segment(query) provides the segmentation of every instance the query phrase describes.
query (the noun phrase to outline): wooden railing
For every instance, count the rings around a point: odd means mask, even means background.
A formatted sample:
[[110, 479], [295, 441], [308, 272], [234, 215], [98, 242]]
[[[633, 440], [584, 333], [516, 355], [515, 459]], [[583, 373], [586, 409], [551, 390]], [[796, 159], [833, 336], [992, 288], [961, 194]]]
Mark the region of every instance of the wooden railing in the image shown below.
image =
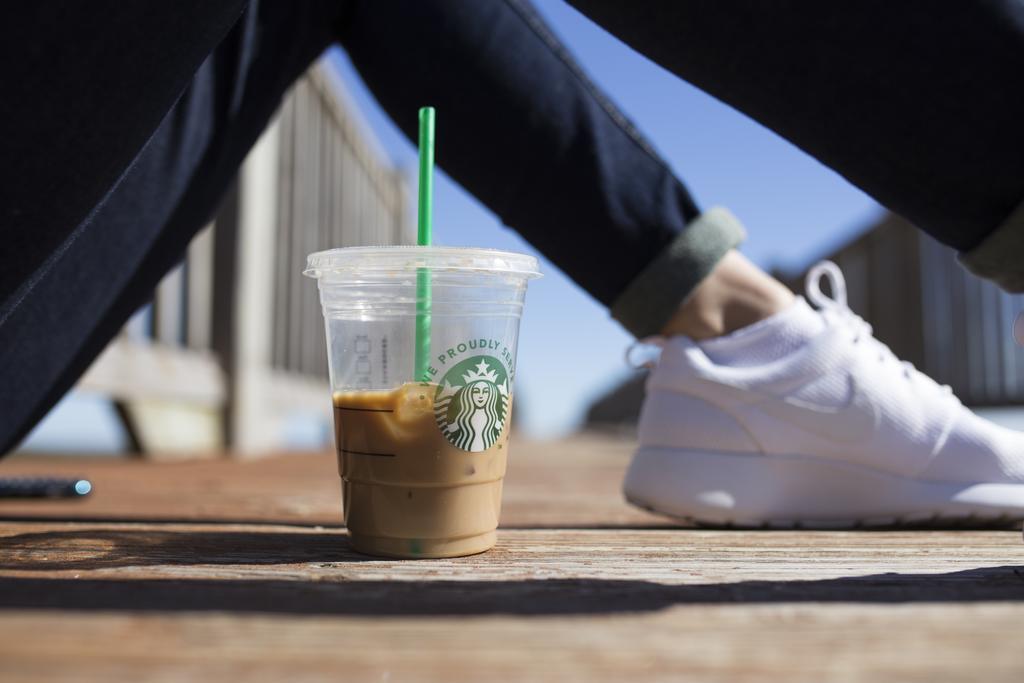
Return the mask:
[[1001, 290], [993, 283], [973, 276], [957, 262], [954, 251], [923, 235], [919, 242], [921, 269], [923, 356], [920, 363], [937, 381], [951, 385], [964, 402], [973, 406], [995, 406], [1024, 403], [1024, 348], [1015, 343], [1013, 331], [1014, 320], [1024, 308], [1024, 296], [1010, 294]]
[[257, 453], [281, 448], [287, 421], [296, 413], [321, 415], [326, 439], [330, 405], [326, 379], [326, 347], [315, 285], [301, 275], [304, 259], [310, 252], [339, 246], [410, 243], [414, 237], [407, 213], [407, 189], [402, 175], [389, 165], [355, 112], [331, 67], [320, 61], [293, 87], [278, 113], [248, 157], [214, 221], [193, 240], [184, 263], [166, 276], [155, 292], [153, 303], [138, 313], [82, 379], [80, 389], [106, 394], [115, 401], [136, 451], [157, 454], [209, 452]]
[[337, 101], [324, 96], [330, 89], [328, 73], [313, 72], [310, 77], [299, 82], [283, 107], [279, 123], [279, 184], [274, 251], [275, 282], [271, 360], [273, 367], [290, 372], [321, 378], [326, 366], [326, 350], [318, 299], [309, 293], [315, 289], [309, 280], [299, 277], [300, 267], [308, 253], [334, 247], [408, 242], [405, 208], [406, 195], [400, 175], [380, 164]]

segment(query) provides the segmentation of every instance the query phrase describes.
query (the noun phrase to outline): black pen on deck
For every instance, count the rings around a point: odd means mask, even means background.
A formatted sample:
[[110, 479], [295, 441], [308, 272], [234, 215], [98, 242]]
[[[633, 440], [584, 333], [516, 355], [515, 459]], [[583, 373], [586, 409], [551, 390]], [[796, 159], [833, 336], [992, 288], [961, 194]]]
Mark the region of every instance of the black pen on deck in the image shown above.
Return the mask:
[[26, 477], [0, 477], [0, 498], [81, 498], [87, 496], [92, 490], [92, 485], [89, 480], [81, 478]]

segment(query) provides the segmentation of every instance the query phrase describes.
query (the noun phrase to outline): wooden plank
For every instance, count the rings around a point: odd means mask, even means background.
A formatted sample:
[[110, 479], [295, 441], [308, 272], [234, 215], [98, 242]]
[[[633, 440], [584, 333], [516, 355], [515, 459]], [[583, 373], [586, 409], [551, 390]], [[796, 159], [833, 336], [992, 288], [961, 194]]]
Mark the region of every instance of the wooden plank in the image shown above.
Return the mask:
[[897, 352], [898, 357], [914, 364], [919, 368], [925, 364], [925, 342], [923, 300], [925, 295], [923, 291], [922, 264], [918, 256], [920, 250], [919, 245], [924, 234], [909, 224], [901, 223], [896, 226], [899, 237], [899, 249], [902, 253], [901, 263], [892, 265], [896, 268], [902, 268], [905, 272], [906, 289], [902, 293], [901, 306], [904, 343]]
[[222, 411], [222, 429], [224, 436], [224, 446], [229, 446], [230, 436], [234, 429], [233, 422], [234, 407], [236, 402], [235, 384], [231, 378], [235, 375], [237, 360], [235, 356], [236, 348], [236, 332], [234, 312], [236, 289], [238, 277], [239, 203], [238, 181], [237, 176], [229, 185], [215, 217], [214, 246], [214, 259], [216, 266], [214, 270], [211, 335], [211, 348], [226, 375], [226, 401]]
[[[311, 154], [309, 162], [310, 181], [313, 192], [310, 206], [311, 218], [307, 225], [299, 226], [303, 233], [305, 247], [298, 262], [302, 262], [309, 254], [322, 249], [325, 240], [322, 233], [325, 227], [324, 199], [330, 190], [326, 183], [324, 164], [327, 123], [323, 104], [319, 97], [313, 97], [311, 104], [312, 118], [310, 131], [311, 141]], [[322, 376], [324, 369], [316, 361], [316, 334], [322, 327], [320, 309], [315, 289], [310, 282], [304, 282], [297, 269], [289, 274], [300, 293], [300, 307], [299, 330], [301, 341], [301, 352], [298, 366], [289, 369], [301, 374]]]
[[1003, 373], [1003, 385], [1007, 402], [1017, 402], [1023, 398], [1019, 389], [1018, 364], [1021, 349], [1014, 339], [1013, 327], [1015, 318], [1018, 312], [1019, 300], [1007, 292], [999, 291], [999, 308], [998, 312], [1000, 324], [998, 336], [1001, 342], [1001, 354], [1004, 362]]
[[[294, 152], [295, 162], [293, 215], [289, 227], [289, 243], [288, 266], [293, 267], [308, 253], [305, 248], [304, 238], [309, 227], [309, 207], [312, 191], [309, 163], [311, 145], [310, 140], [311, 95], [309, 82], [303, 78], [294, 88], [295, 106], [295, 138]], [[286, 272], [284, 276], [288, 292], [287, 339], [284, 369], [294, 369], [299, 367], [301, 360], [301, 323], [302, 289]]]
[[1001, 334], [1003, 331], [1000, 324], [999, 305], [1000, 290], [994, 283], [987, 281], [980, 281], [980, 290], [982, 314], [982, 324], [979, 332], [984, 339], [983, 352], [985, 363], [985, 403], [998, 405], [1005, 404], [1007, 400], [1003, 380], [1007, 363], [1002, 354]]
[[513, 619], [489, 616], [372, 619], [313, 616], [212, 614], [48, 613], [40, 611], [6, 611], [0, 618], [0, 675], [11, 681], [225, 681], [455, 681], [704, 681], [745, 682], [898, 681], [930, 683], [949, 681], [1019, 683], [1022, 669], [1015, 637], [1022, 611], [1014, 604], [947, 607], [936, 605], [832, 605], [825, 611], [813, 605], [776, 604], [751, 606], [720, 605], [678, 605], [634, 615], [566, 615]]
[[256, 144], [242, 168], [239, 183], [239, 238], [236, 245], [238, 274], [233, 312], [234, 328], [234, 357], [232, 398], [231, 441], [234, 451], [240, 455], [264, 452], [277, 444], [267, 427], [265, 419], [262, 377], [271, 365], [274, 285], [270, 276], [273, 272], [279, 167], [279, 118], [275, 118]]
[[950, 312], [950, 326], [947, 331], [953, 341], [949, 358], [951, 368], [949, 384], [962, 400], [970, 401], [969, 349], [966, 334], [968, 327], [968, 313], [966, 309], [969, 303], [966, 294], [966, 270], [954, 263], [949, 263], [949, 293], [946, 305]]
[[942, 363], [934, 369], [927, 368], [928, 373], [942, 383], [954, 386], [958, 379], [958, 370], [961, 350], [959, 346], [957, 322], [958, 311], [955, 311], [951, 303], [959, 266], [948, 257], [948, 248], [929, 238], [932, 245], [933, 266], [941, 275], [941, 283], [929, 314], [936, 320], [935, 333], [930, 341], [938, 348]]
[[940, 383], [947, 383], [949, 346], [948, 322], [944, 322], [949, 315], [946, 304], [946, 265], [942, 259], [938, 243], [928, 235], [921, 235], [918, 241], [917, 257], [920, 261], [920, 271], [922, 296], [921, 307], [924, 360], [920, 368], [924, 372]]
[[198, 233], [189, 245], [186, 272], [187, 279], [186, 288], [187, 292], [186, 315], [186, 340], [189, 348], [206, 350], [211, 347], [212, 340], [214, 246], [213, 225], [212, 223]]
[[985, 353], [982, 327], [983, 319], [981, 282], [965, 271], [962, 277], [964, 316], [965, 314], [965, 326], [962, 331], [966, 346], [966, 382], [964, 387], [958, 391], [960, 398], [970, 404], [985, 403]]
[[395, 210], [392, 238], [393, 244], [414, 244], [416, 240], [415, 232], [416, 228], [412, 218], [413, 213], [408, 203], [410, 195], [408, 189], [408, 180], [404, 172], [400, 169], [395, 169], [395, 194], [394, 198]]
[[342, 206], [342, 238], [340, 246], [346, 247], [360, 245], [360, 236], [358, 218], [358, 204], [359, 200], [358, 181], [360, 169], [355, 159], [353, 151], [346, 145], [342, 150], [343, 180], [345, 189], [344, 202]]
[[350, 190], [347, 186], [347, 175], [345, 167], [345, 139], [340, 130], [334, 129], [333, 134], [332, 156], [334, 183], [334, 188], [331, 221], [331, 241], [330, 248], [343, 247], [344, 231], [344, 214], [345, 206], [349, 199]]
[[164, 344], [172, 346], [180, 346], [184, 341], [184, 330], [183, 325], [185, 317], [184, 306], [185, 301], [184, 282], [184, 269], [182, 265], [178, 265], [165, 276], [157, 287], [154, 300], [154, 323], [155, 339]]
[[[325, 116], [323, 120], [323, 134], [321, 154], [321, 206], [318, 237], [317, 251], [337, 247], [337, 242], [333, 239], [334, 217], [340, 189], [335, 164], [335, 149], [338, 143], [338, 133], [329, 117]], [[306, 332], [312, 343], [310, 364], [306, 371], [306, 377], [320, 380], [327, 377], [328, 371], [325, 326], [317, 288], [312, 282], [306, 281], [305, 285], [306, 297], [311, 306], [311, 317]]]
[[[283, 525], [93, 522], [22, 522], [0, 522], [0, 541], [7, 552], [0, 560], [0, 608], [42, 608], [261, 613], [383, 616], [512, 614], [517, 615], [642, 612], [682, 603], [963, 603], [982, 601], [1024, 601], [1024, 549], [1018, 532], [1000, 531], [749, 531], [682, 529], [509, 529], [500, 531], [496, 548], [476, 556], [415, 562], [365, 556], [350, 549], [345, 531], [337, 527], [300, 527]], [[145, 585], [119, 590], [117, 584], [127, 580]], [[68, 586], [60, 579], [73, 579], [85, 587]], [[571, 582], [594, 584], [581, 592]]]
[[178, 461], [221, 457], [223, 442], [223, 423], [221, 406], [198, 403], [149, 398], [118, 403], [119, 413], [128, 433], [132, 450], [154, 461]]
[[287, 276], [293, 265], [290, 259], [290, 236], [293, 224], [295, 196], [296, 158], [296, 98], [293, 89], [286, 99], [281, 112], [281, 131], [279, 139], [280, 153], [278, 216], [275, 230], [274, 271], [273, 287], [274, 291], [274, 310], [272, 326], [272, 363], [275, 368], [286, 368], [288, 328], [289, 280]]
[[15, 523], [0, 526], [6, 554], [0, 566], [0, 672], [47, 681], [70, 675], [123, 680], [185, 674], [199, 680], [257, 675], [316, 680], [339, 674], [431, 681], [488, 679], [488, 673], [512, 680], [681, 680], [685, 675], [725, 680], [1018, 680], [1024, 673], [1024, 659], [1013, 635], [1024, 613], [1024, 584], [1014, 566], [1024, 561], [1017, 533], [728, 532], [688, 530], [517, 530], [501, 532], [497, 549], [475, 557], [424, 562], [376, 560], [353, 554], [337, 530], [285, 527]]
[[361, 163], [358, 172], [355, 177], [356, 181], [356, 226], [358, 233], [358, 246], [371, 245], [375, 236], [370, 216], [372, 209], [372, 179], [365, 165]]
[[143, 400], [154, 399], [195, 403], [201, 406], [221, 407], [226, 397], [226, 383], [223, 371], [213, 355], [208, 352], [185, 350], [169, 346], [136, 342], [120, 336], [114, 340], [93, 363], [79, 381], [78, 387], [84, 390], [104, 394], [119, 400]]

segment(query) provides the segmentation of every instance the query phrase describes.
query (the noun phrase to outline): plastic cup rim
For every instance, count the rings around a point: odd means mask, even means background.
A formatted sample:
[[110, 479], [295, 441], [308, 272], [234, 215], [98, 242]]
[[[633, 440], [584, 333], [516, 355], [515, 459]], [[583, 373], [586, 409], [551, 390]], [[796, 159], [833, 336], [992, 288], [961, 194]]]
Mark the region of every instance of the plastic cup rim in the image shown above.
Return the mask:
[[515, 275], [527, 279], [542, 277], [537, 258], [529, 254], [488, 248], [444, 246], [393, 245], [389, 246], [364, 246], [335, 248], [312, 253], [307, 258], [303, 275], [316, 279], [332, 273], [362, 273], [413, 272], [426, 267], [433, 272], [471, 272]]

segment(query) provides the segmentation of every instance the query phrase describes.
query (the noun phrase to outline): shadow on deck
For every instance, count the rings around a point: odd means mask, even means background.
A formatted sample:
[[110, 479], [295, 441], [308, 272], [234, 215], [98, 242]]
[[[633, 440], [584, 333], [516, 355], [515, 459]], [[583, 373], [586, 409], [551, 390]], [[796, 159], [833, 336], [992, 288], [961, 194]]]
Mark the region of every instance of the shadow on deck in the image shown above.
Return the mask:
[[989, 601], [1024, 602], [1024, 567], [1003, 566], [980, 568], [942, 574], [884, 574], [811, 581], [755, 581], [694, 585], [669, 585], [645, 581], [585, 578], [532, 580], [458, 581], [205, 580], [183, 579], [102, 580], [7, 578], [0, 581], [0, 609], [43, 609], [154, 612], [224, 612], [312, 615], [384, 616], [511, 615], [525, 616], [649, 612], [680, 605], [736, 603], [935, 603]]
[[[828, 603], [931, 603], [987, 601], [1024, 602], [1024, 566], [990, 566], [943, 573], [887, 573], [814, 580], [761, 580], [675, 585], [643, 580], [579, 577], [574, 578], [470, 580], [348, 580], [346, 570], [374, 560], [353, 552], [333, 533], [128, 530], [95, 529], [84, 531], [51, 531], [24, 533], [6, 538], [0, 568], [20, 573], [0, 579], [0, 609], [38, 609], [182, 612], [224, 612], [354, 616], [541, 615], [650, 612], [687, 604]], [[165, 577], [174, 567], [287, 565], [295, 579]], [[54, 577], [53, 572], [84, 571], [162, 566], [164, 577], [123, 579]], [[515, 558], [498, 550], [492, 555], [498, 564], [517, 564]], [[421, 570], [430, 563], [414, 563]]]

